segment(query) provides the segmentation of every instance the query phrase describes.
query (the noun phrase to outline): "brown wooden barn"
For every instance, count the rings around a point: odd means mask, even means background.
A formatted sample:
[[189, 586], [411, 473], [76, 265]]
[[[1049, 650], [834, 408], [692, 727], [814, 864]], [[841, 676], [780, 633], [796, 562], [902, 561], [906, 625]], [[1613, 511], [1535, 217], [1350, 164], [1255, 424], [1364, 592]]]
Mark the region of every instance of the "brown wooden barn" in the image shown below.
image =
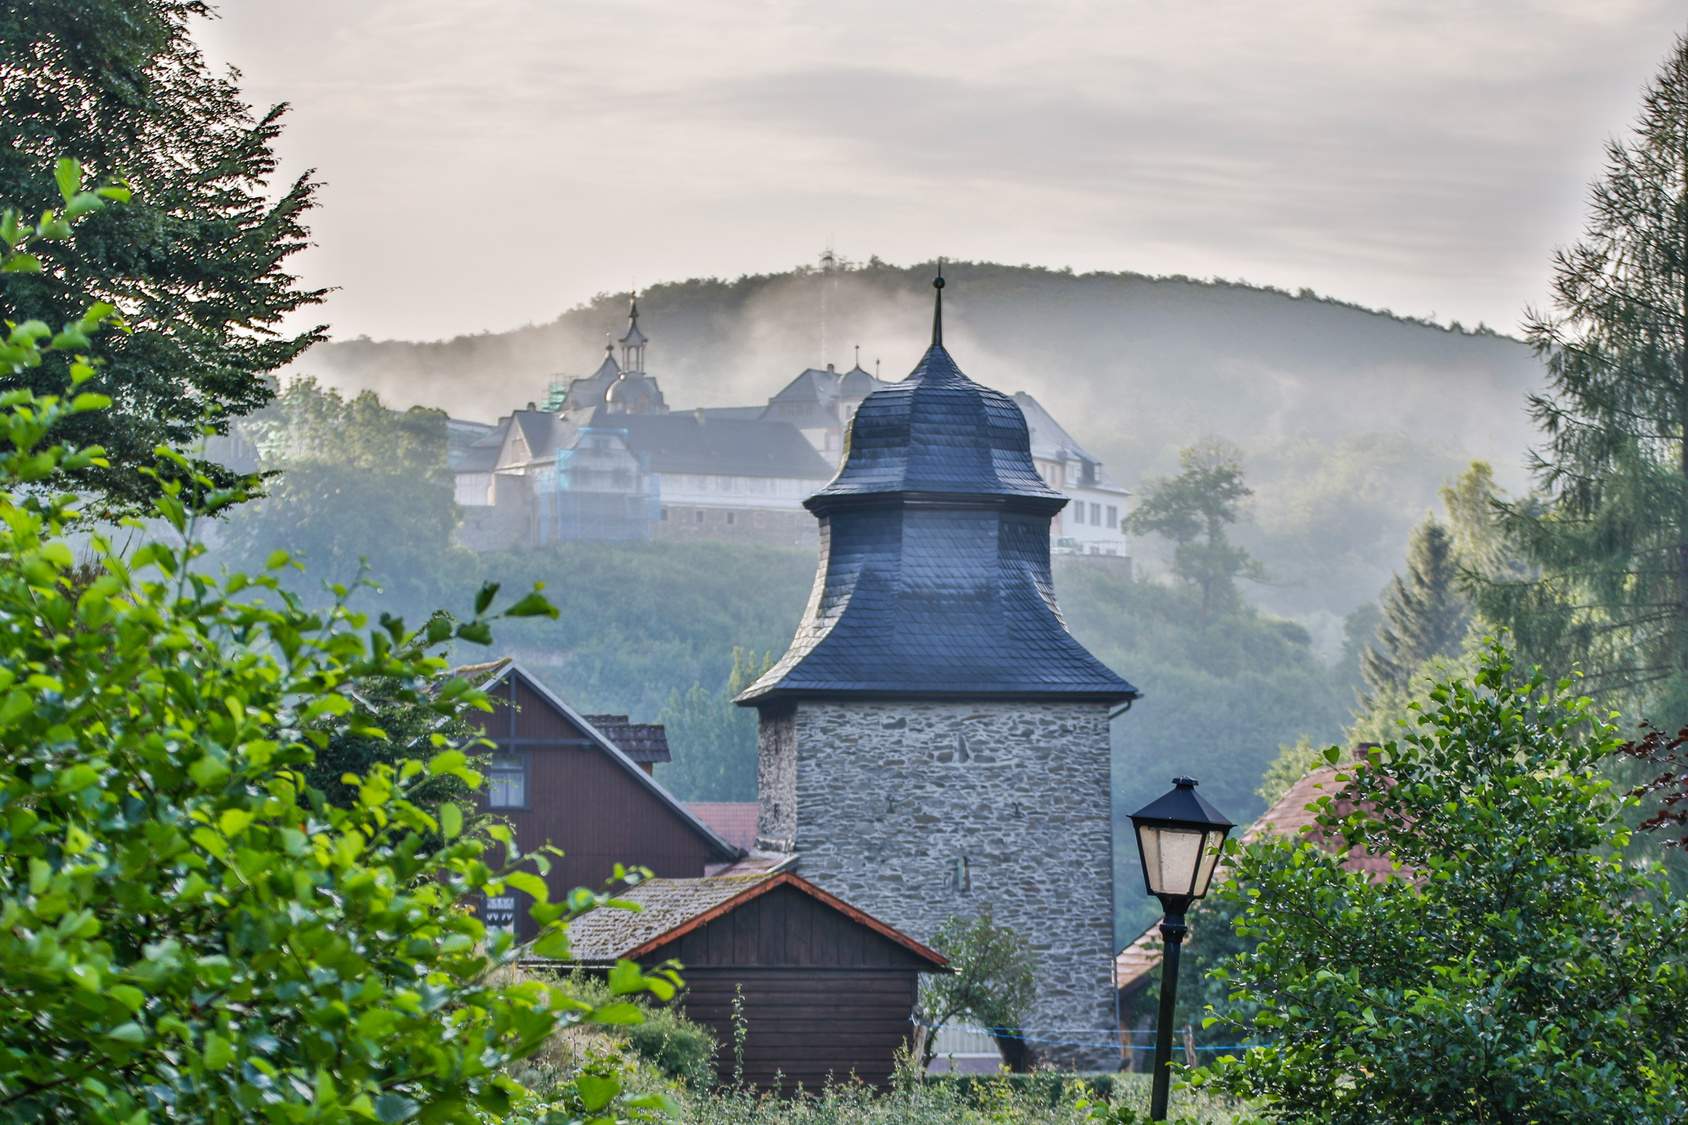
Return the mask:
[[744, 1079], [758, 1086], [817, 1089], [830, 1080], [856, 1078], [883, 1088], [889, 1084], [897, 1050], [909, 1039], [920, 974], [945, 970], [947, 962], [937, 953], [789, 872], [690, 879], [659, 879], [634, 888], [624, 896], [642, 906], [641, 912], [600, 908], [576, 920], [569, 932], [578, 964], [604, 967], [623, 957], [651, 967], [673, 959], [681, 963], [686, 986], [681, 1001], [689, 1017], [711, 1028], [722, 1045], [715, 1062], [722, 1080], [731, 1080], [735, 1066], [733, 1004], [742, 995]]
[[[554, 899], [579, 886], [599, 888], [618, 864], [645, 866], [661, 877], [698, 877], [738, 860], [744, 853], [718, 835], [674, 797], [591, 722], [573, 710], [520, 665], [510, 662], [497, 669], [482, 685], [493, 699], [494, 710], [474, 717], [495, 747], [490, 758], [483, 808], [508, 820], [524, 853], [548, 843], [564, 850], [545, 878]], [[532, 937], [534, 928], [522, 896], [513, 895], [486, 903], [489, 924], [515, 926], [520, 937]]]

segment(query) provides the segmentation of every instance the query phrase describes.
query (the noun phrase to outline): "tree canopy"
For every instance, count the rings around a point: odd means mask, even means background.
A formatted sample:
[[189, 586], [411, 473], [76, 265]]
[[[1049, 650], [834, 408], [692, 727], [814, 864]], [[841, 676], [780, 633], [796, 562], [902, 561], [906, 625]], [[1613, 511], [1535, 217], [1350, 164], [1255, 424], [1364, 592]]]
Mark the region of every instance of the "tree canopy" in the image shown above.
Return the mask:
[[1180, 451], [1181, 472], [1176, 477], [1155, 479], [1148, 484], [1144, 499], [1122, 521], [1128, 534], [1156, 534], [1174, 543], [1173, 572], [1202, 590], [1201, 621], [1205, 622], [1216, 609], [1232, 609], [1238, 600], [1234, 580], [1239, 576], [1264, 579], [1264, 568], [1246, 550], [1231, 543], [1225, 529], [1242, 517], [1241, 505], [1253, 492], [1246, 486], [1238, 449], [1213, 439]]
[[[1472, 678], [1444, 680], [1419, 707], [1418, 722], [1336, 779], [1345, 787], [1316, 801], [1319, 831], [1338, 846], [1308, 838], [1267, 838], [1232, 853], [1230, 882], [1218, 893], [1240, 910], [1235, 932], [1258, 943], [1223, 967], [1232, 1002], [1254, 1013], [1239, 1030], [1270, 1042], [1216, 1063], [1196, 1076], [1289, 1120], [1343, 1125], [1433, 1121], [1551, 1122], [1679, 1120], [1688, 1043], [1683, 1016], [1688, 997], [1688, 909], [1650, 868], [1623, 861], [1634, 800], [1601, 775], [1619, 742], [1571, 683], [1517, 672], [1505, 650], [1491, 645]], [[1344, 866], [1349, 846], [1391, 862], [1382, 874]]]
[[[15, 323], [36, 319], [55, 326], [74, 320], [94, 302], [110, 303], [121, 312], [129, 331], [102, 334], [83, 350], [101, 364], [93, 385], [113, 400], [115, 409], [66, 418], [65, 440], [102, 446], [104, 463], [76, 469], [74, 483], [98, 498], [96, 516], [145, 511], [161, 477], [136, 471], [147, 466], [167, 479], [178, 470], [153, 454], [160, 444], [191, 451], [204, 424], [217, 429], [264, 404], [272, 393], [264, 377], [322, 338], [322, 329], [284, 330], [283, 317], [320, 300], [323, 291], [303, 289], [286, 264], [308, 242], [304, 218], [317, 188], [307, 173], [272, 195], [282, 105], [255, 117], [242, 100], [233, 75], [212, 75], [190, 37], [190, 21], [210, 12], [201, 0], [35, 0], [7, 6], [0, 16], [0, 203], [37, 215], [60, 198], [51, 169], [58, 157], [73, 157], [101, 182], [125, 182], [135, 190], [132, 203], [87, 216], [74, 239], [44, 252], [45, 271], [0, 274], [0, 312]], [[3, 385], [52, 394], [67, 383], [67, 356], [49, 353], [38, 366], [4, 375]], [[226, 488], [234, 477], [219, 465], [200, 461], [194, 469]]]
[[1591, 212], [1583, 238], [1556, 256], [1552, 311], [1532, 314], [1527, 337], [1547, 363], [1548, 388], [1530, 399], [1532, 415], [1545, 437], [1534, 466], [1547, 504], [1521, 503], [1509, 508], [1507, 527], [1536, 573], [1487, 585], [1480, 600], [1487, 616], [1511, 629], [1524, 657], [1561, 672], [1580, 664], [1593, 690], [1672, 724], [1688, 716], [1688, 285], [1688, 40], [1678, 38], [1662, 69], [1647, 87], [1633, 134], [1607, 145], [1605, 175], [1592, 189]]

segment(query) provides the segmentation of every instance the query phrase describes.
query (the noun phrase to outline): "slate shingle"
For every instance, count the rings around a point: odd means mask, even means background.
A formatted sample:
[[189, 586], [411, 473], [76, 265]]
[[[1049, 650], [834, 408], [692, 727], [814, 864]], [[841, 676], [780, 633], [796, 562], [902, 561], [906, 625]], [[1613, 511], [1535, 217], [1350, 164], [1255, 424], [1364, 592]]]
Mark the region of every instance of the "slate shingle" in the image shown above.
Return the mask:
[[889, 698], [1067, 698], [1120, 702], [1136, 697], [1136, 689], [1099, 662], [1067, 632], [1054, 598], [1049, 559], [1050, 521], [1067, 500], [1043, 481], [1031, 459], [1027, 423], [1014, 399], [967, 379], [941, 344], [934, 344], [908, 379], [868, 396], [851, 422], [844, 463], [833, 481], [804, 503], [821, 521], [821, 561], [817, 592], [787, 654], [737, 700], [746, 706], [779, 697], [866, 696]]

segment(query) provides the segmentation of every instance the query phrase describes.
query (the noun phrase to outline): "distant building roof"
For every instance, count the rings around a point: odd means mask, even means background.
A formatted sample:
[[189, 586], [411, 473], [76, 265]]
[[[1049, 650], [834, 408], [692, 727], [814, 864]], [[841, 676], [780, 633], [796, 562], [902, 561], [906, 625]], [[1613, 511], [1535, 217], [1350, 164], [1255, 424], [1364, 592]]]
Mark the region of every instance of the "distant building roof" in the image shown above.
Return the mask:
[[633, 761], [641, 763], [664, 763], [672, 760], [667, 740], [665, 727], [661, 724], [642, 724], [630, 722], [627, 715], [590, 714], [583, 717], [614, 743]]
[[690, 473], [826, 480], [835, 471], [793, 425], [719, 418], [708, 415], [700, 422], [695, 412], [659, 415], [621, 414], [600, 410], [593, 415], [592, 425], [626, 430], [628, 449], [650, 456], [653, 473]]
[[754, 848], [756, 838], [759, 806], [757, 801], [743, 802], [688, 802], [688, 808], [726, 840], [748, 851]]
[[588, 964], [606, 964], [622, 958], [638, 959], [779, 886], [791, 886], [872, 930], [940, 969], [948, 964], [947, 960], [918, 942], [831, 895], [791, 872], [772, 874], [720, 876], [691, 879], [651, 879], [616, 896], [641, 906], [637, 912], [600, 906], [570, 923], [568, 934], [574, 961]]
[[1115, 484], [1101, 468], [1101, 462], [1083, 450], [1078, 444], [1030, 394], [1018, 391], [1013, 397], [1024, 415], [1029, 432], [1031, 455], [1036, 459], [1075, 462], [1088, 467], [1088, 478], [1082, 472], [1077, 480], [1069, 480], [1068, 484], [1080, 484], [1106, 491], [1116, 491], [1123, 495], [1129, 495], [1128, 491]]

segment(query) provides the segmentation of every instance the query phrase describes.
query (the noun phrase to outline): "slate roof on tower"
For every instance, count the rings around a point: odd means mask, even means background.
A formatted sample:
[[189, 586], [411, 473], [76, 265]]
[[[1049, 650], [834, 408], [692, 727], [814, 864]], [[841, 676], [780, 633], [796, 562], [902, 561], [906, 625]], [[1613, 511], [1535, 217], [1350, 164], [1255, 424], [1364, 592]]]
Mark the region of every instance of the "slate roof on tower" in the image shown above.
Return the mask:
[[851, 421], [844, 463], [834, 480], [804, 503], [822, 522], [822, 551], [815, 589], [791, 647], [781, 660], [737, 699], [742, 706], [805, 697], [1056, 699], [1121, 702], [1136, 698], [1137, 690], [1094, 658], [1066, 629], [1054, 597], [1049, 558], [1050, 519], [1067, 501], [1042, 480], [1030, 456], [1028, 426], [1014, 399], [967, 379], [942, 345], [941, 319], [935, 316], [933, 344], [907, 379], [869, 395]]

